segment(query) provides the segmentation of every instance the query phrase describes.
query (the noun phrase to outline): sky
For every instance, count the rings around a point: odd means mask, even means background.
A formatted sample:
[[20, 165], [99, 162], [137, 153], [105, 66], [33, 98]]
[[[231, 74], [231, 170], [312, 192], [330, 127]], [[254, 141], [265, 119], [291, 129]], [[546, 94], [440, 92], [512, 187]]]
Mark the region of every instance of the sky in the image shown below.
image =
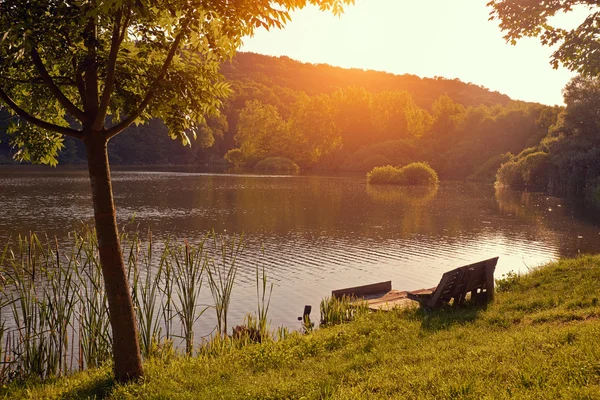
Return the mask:
[[[515, 47], [506, 43], [496, 21], [488, 21], [490, 9], [486, 6], [487, 0], [356, 0], [355, 6], [347, 6], [343, 15], [339, 18], [311, 6], [292, 13], [292, 21], [282, 30], [257, 30], [253, 37], [245, 38], [241, 51], [277, 56], [284, 55], [300, 61], [317, 64], [322, 63], [348, 68], [385, 71], [397, 74], [412, 74], [422, 77], [441, 77], [469, 82], [509, 95], [513, 99], [537, 102], [550, 105], [563, 104], [561, 89], [575, 74], [561, 67], [556, 71], [549, 63], [552, 49], [541, 45], [536, 38], [521, 39]], [[559, 18], [561, 27], [573, 26], [584, 14], [579, 11]]]

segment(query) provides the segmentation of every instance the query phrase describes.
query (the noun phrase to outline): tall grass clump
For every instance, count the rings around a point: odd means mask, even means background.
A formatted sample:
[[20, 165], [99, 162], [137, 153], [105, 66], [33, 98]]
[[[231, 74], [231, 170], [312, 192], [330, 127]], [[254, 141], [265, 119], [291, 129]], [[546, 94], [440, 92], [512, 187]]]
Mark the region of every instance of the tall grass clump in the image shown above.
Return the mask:
[[323, 299], [320, 304], [320, 324], [324, 327], [350, 322], [359, 316], [368, 313], [368, 307], [366, 302], [358, 300], [354, 298], [344, 296], [340, 298], [333, 297]]
[[283, 157], [269, 157], [262, 160], [255, 164], [254, 169], [258, 171], [275, 172], [286, 172], [297, 173], [300, 169], [298, 165], [293, 161], [287, 158]]
[[224, 235], [216, 235], [214, 231], [210, 234], [211, 244], [211, 248], [213, 256], [207, 261], [207, 270], [208, 280], [215, 305], [214, 306], [216, 312], [218, 332], [227, 335], [228, 329], [228, 311], [232, 293], [238, 268], [237, 262], [239, 255], [244, 251], [244, 246], [243, 237], [235, 238], [229, 238]]
[[[93, 230], [84, 229], [83, 233], [72, 235], [73, 244], [68, 252], [61, 251], [56, 240], [41, 240], [35, 235], [21, 236], [13, 247], [6, 245], [0, 252], [0, 383], [16, 379], [57, 377], [78, 370], [101, 366], [111, 359], [112, 343], [107, 301], [99, 258], [97, 240]], [[212, 306], [200, 304], [201, 292], [208, 282], [215, 301], [218, 332], [227, 335], [227, 316], [237, 271], [237, 261], [244, 248], [243, 237], [218, 236], [212, 232], [195, 244], [185, 241], [183, 245], [175, 245], [169, 239], [156, 244], [150, 232], [146, 241], [140, 240], [137, 234], [121, 236], [130, 284], [132, 299], [136, 311], [141, 351], [144, 358], [174, 354], [182, 349], [187, 356], [199, 347], [194, 335], [201, 315]], [[258, 326], [265, 325], [268, 303], [264, 307], [266, 276], [263, 270], [263, 307], [258, 309]]]
[[409, 186], [435, 186], [440, 182], [437, 174], [434, 169], [430, 167], [427, 163], [421, 162], [409, 164], [403, 167], [396, 167], [389, 165], [381, 167], [374, 167], [367, 175], [367, 182], [373, 184], [393, 184]]

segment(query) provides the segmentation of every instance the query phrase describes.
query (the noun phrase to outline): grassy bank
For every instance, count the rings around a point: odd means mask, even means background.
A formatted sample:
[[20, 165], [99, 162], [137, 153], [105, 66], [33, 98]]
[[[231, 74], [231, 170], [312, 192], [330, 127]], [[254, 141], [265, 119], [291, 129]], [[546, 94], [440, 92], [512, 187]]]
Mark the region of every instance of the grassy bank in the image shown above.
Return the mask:
[[426, 312], [416, 309], [368, 315], [350, 323], [318, 330], [309, 335], [293, 335], [286, 340], [253, 345], [221, 352], [219, 356], [165, 359], [152, 359], [146, 363], [146, 378], [138, 383], [116, 387], [111, 380], [109, 366], [44, 383], [15, 383], [3, 388], [1, 393], [9, 398], [84, 398], [90, 396], [119, 398], [167, 398], [171, 399], [256, 398], [398, 398], [413, 399], [436, 398], [515, 398], [519, 399], [600, 398], [600, 256], [588, 256], [547, 265], [523, 276], [512, 276], [499, 282], [496, 302], [485, 309], [472, 307]]

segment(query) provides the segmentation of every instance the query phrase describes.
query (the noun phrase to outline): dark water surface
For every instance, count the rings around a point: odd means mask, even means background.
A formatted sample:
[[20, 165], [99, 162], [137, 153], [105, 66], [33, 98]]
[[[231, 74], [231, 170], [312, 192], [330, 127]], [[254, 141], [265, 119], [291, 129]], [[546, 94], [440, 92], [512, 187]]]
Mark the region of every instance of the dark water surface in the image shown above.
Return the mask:
[[[495, 190], [492, 186], [457, 182], [443, 182], [437, 190], [367, 186], [363, 177], [226, 175], [182, 172], [113, 171], [114, 195], [121, 223], [134, 216], [142, 231], [151, 229], [155, 239], [167, 238], [198, 240], [210, 229], [230, 233], [244, 233], [248, 244], [240, 264], [239, 278], [232, 300], [230, 326], [241, 323], [244, 315], [256, 309], [255, 266], [262, 261], [274, 285], [270, 315], [273, 327], [281, 325], [298, 328], [297, 318], [304, 304], [312, 304], [317, 316], [319, 300], [335, 289], [392, 279], [395, 290], [435, 286], [444, 271], [468, 263], [500, 255], [496, 278], [511, 270], [521, 271], [560, 257], [600, 252], [600, 225], [579, 209], [564, 200], [539, 194]], [[89, 180], [85, 170], [37, 169], [24, 167], [0, 169], [0, 244], [31, 231], [57, 236], [61, 243], [70, 243], [67, 233], [92, 220]], [[207, 320], [199, 330], [205, 332], [214, 326], [214, 320]], [[206, 285], [203, 298], [210, 304], [210, 291]]]

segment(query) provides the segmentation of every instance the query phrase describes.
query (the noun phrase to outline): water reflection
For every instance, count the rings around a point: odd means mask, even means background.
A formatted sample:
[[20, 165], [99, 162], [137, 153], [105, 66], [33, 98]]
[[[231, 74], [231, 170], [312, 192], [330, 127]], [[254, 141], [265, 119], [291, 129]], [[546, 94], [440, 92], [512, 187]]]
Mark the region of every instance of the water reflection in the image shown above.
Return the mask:
[[[396, 289], [413, 289], [435, 285], [444, 271], [462, 264], [500, 255], [497, 276], [512, 270], [522, 270], [558, 257], [600, 251], [600, 229], [577, 207], [563, 200], [538, 194], [494, 190], [492, 186], [447, 182], [432, 190], [367, 185], [362, 177], [225, 175], [179, 172], [149, 172], [115, 171], [114, 176], [114, 192], [121, 224], [133, 216], [141, 231], [151, 229], [157, 241], [164, 238], [197, 240], [213, 227], [217, 232], [244, 233], [248, 243], [240, 268], [239, 283], [233, 293], [231, 321], [234, 325], [256, 306], [254, 272], [257, 264], [264, 264], [275, 285], [271, 310], [272, 324], [296, 327], [296, 318], [305, 303], [315, 305], [333, 289], [391, 279]], [[89, 184], [85, 171], [20, 169], [0, 171], [0, 243], [32, 230], [57, 236], [64, 244], [69, 231], [92, 219]]]

